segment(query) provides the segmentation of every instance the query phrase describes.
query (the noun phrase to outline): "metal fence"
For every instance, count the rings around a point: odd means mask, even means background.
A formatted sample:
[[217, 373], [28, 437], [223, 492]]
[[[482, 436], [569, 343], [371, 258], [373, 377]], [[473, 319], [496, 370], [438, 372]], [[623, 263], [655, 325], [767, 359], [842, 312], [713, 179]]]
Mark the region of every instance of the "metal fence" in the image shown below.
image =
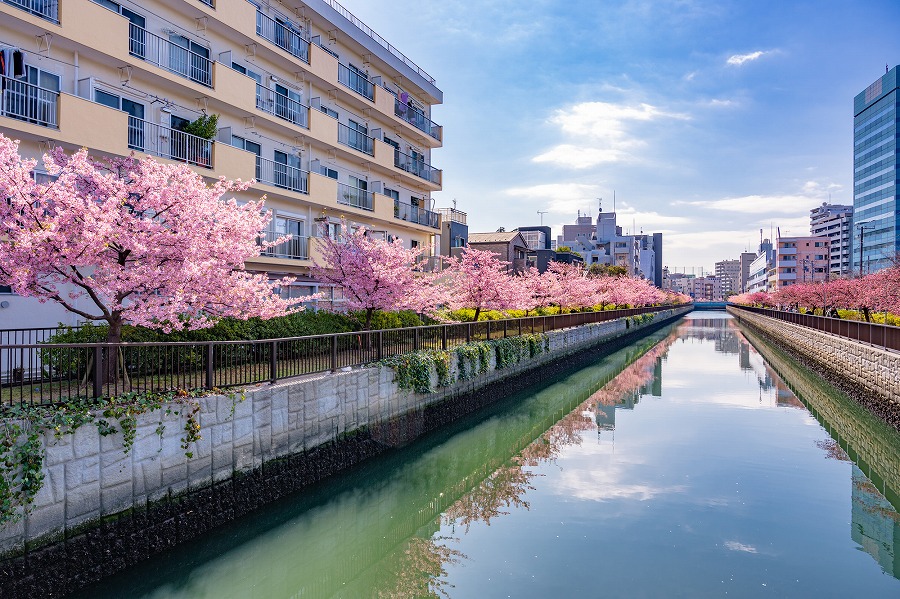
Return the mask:
[[372, 192], [350, 185], [339, 183], [337, 193], [337, 203], [346, 205], [371, 211], [374, 210], [374, 196]]
[[303, 104], [297, 100], [257, 83], [256, 88], [256, 105], [259, 109], [307, 129], [309, 128], [309, 107]]
[[256, 159], [256, 172], [255, 176], [258, 181], [300, 193], [308, 194], [308, 183], [309, 173], [296, 167], [257, 156]]
[[441, 170], [434, 167], [428, 164], [424, 161], [424, 156], [420, 155], [412, 156], [401, 151], [395, 148], [394, 155], [394, 166], [428, 181], [440, 185], [441, 183]]
[[2, 2], [16, 7], [54, 23], [59, 23], [58, 16], [58, 4], [57, 0], [2, 0]]
[[426, 133], [430, 136], [439, 141], [442, 139], [442, 128], [427, 117], [423, 113], [409, 105], [402, 103], [396, 96], [394, 109], [395, 115], [406, 121], [418, 129]]
[[374, 139], [361, 131], [353, 129], [342, 123], [338, 123], [338, 142], [364, 153], [374, 156]]
[[400, 202], [399, 200], [394, 200], [394, 214], [395, 218], [428, 226], [436, 229], [440, 229], [440, 214], [417, 206]]
[[0, 87], [3, 91], [0, 95], [0, 115], [9, 117], [50, 128], [58, 128], [58, 112], [59, 92], [42, 88], [24, 81], [0, 75]]
[[338, 62], [338, 80], [341, 84], [367, 99], [374, 101], [374, 86], [363, 73]]
[[259, 36], [270, 41], [279, 47], [308, 64], [309, 60], [309, 42], [305, 38], [303, 33], [288, 20], [274, 19], [257, 10], [256, 32]]
[[208, 87], [212, 87], [211, 60], [207, 57], [193, 51], [187, 46], [181, 44], [190, 44], [183, 36], [174, 36], [182, 43], [177, 43], [154, 34], [133, 23], [129, 23], [129, 50], [130, 54], [157, 66]]
[[730, 308], [755, 313], [853, 340], [894, 351], [900, 351], [900, 327], [867, 322], [827, 317], [768, 309], [729, 304]]
[[129, 148], [164, 158], [184, 161], [191, 164], [208, 168], [212, 168], [212, 155], [213, 141], [148, 121], [128, 116], [128, 144]]
[[[134, 392], [205, 388], [227, 388], [358, 366], [423, 349], [449, 349], [469, 342], [538, 333], [659, 311], [670, 307], [650, 307], [559, 315], [344, 333], [280, 339], [202, 342], [49, 344], [45, 343], [3, 343], [0, 347], [0, 359], [17, 373], [0, 384], [0, 403], [51, 404], [75, 397], [102, 397]], [[31, 337], [4, 337], [17, 341], [21, 339], [36, 340], [40, 334], [36, 333]]]

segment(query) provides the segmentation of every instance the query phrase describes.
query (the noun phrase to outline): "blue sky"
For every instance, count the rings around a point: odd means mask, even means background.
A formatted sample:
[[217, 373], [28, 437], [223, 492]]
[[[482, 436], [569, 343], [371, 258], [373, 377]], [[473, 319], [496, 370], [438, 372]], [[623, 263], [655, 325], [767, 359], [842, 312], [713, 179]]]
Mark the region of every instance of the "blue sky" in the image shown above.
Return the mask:
[[341, 0], [346, 7], [434, 76], [444, 93], [444, 104], [435, 108], [432, 119], [444, 126], [444, 147], [433, 152], [433, 165], [444, 170], [444, 190], [435, 195], [439, 208], [457, 200], [459, 209], [468, 212], [471, 233], [539, 224], [538, 210], [548, 210], [542, 220], [558, 233], [562, 224], [574, 221], [579, 208], [595, 217], [600, 196], [605, 210], [611, 210], [614, 189], [619, 222], [625, 228], [664, 233], [664, 264], [674, 268], [707, 267], [758, 244], [760, 227], [780, 226], [783, 234], [808, 235], [808, 210], [827, 201], [852, 204], [852, 98], [900, 60], [900, 1], [657, 0], [587, 1], [449, 0], [401, 3], [385, 0]]

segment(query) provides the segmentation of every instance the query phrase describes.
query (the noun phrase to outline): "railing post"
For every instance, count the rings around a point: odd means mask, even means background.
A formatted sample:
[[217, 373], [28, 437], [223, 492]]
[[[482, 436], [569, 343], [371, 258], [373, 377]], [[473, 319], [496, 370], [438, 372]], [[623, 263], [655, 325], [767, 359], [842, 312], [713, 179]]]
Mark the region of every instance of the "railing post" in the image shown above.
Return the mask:
[[472, 324], [470, 323], [466, 323], [466, 343], [469, 343], [471, 340], [471, 328]]
[[442, 337], [441, 341], [442, 345], [442, 350], [447, 350], [448, 346], [448, 325], [442, 325], [441, 330]]
[[491, 339], [490, 332], [491, 334], [491, 327], [490, 325], [491, 321], [487, 319], [486, 324], [486, 339], [489, 340]]
[[209, 390], [214, 387], [214, 344], [211, 342], [207, 344], [206, 359], [205, 388]]
[[103, 363], [103, 348], [99, 345], [95, 345], [93, 349], [93, 395], [95, 399], [102, 397], [104, 372]]
[[521, 336], [522, 336], [522, 319], [518, 319], [517, 324], [518, 322], [518, 335]]
[[418, 328], [414, 328], [413, 345], [413, 351], [417, 351], [419, 348], [419, 330]]
[[269, 362], [270, 370], [270, 380], [273, 384], [277, 379], [277, 348], [278, 344], [277, 340], [272, 340], [270, 350], [270, 358]]
[[337, 369], [338, 347], [337, 339], [337, 335], [332, 335], [331, 340], [331, 371], [336, 373]]
[[503, 321], [503, 337], [506, 338], [507, 336], [507, 326], [508, 322], [505, 318]]
[[378, 340], [377, 357], [378, 362], [383, 359], [383, 330], [378, 330]]

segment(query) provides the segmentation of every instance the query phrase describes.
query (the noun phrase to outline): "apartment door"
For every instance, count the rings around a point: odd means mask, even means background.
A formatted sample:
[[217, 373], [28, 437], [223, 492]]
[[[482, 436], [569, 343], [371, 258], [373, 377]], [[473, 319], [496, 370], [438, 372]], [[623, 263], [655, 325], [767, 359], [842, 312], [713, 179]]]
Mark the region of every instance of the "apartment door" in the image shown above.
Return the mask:
[[368, 152], [369, 150], [366, 146], [366, 142], [368, 139], [368, 131], [366, 126], [351, 119], [348, 121], [349, 133], [348, 142], [350, 146], [364, 152]]
[[282, 85], [276, 84], [275, 89], [276, 93], [275, 98], [275, 114], [278, 116], [296, 124], [304, 124], [301, 120], [300, 110], [301, 98], [300, 94]]
[[295, 191], [303, 191], [302, 186], [302, 180], [300, 170], [300, 159], [298, 155], [277, 151], [274, 152], [275, 182], [276, 186]]

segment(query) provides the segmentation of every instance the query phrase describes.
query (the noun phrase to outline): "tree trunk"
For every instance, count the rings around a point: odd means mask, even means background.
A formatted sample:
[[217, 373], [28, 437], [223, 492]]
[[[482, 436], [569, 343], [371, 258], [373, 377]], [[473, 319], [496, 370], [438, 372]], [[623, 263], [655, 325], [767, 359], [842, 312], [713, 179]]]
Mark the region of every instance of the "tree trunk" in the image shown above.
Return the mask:
[[477, 308], [476, 306], [475, 313], [473, 319], [474, 323], [478, 321], [481, 310], [481, 308], [479, 305]]
[[871, 322], [870, 312], [868, 307], [863, 307], [862, 309], [865, 319], [866, 322]]
[[116, 345], [122, 342], [122, 333], [123, 319], [120, 312], [114, 312], [108, 320], [109, 326], [108, 332], [106, 340], [107, 345], [100, 354], [104, 363], [98, 370], [103, 378], [102, 384], [107, 385], [117, 380], [118, 376], [118, 363], [119, 349]]
[[366, 331], [370, 330], [371, 322], [374, 312], [374, 308], [368, 308], [366, 311], [366, 316], [364, 326], [364, 330]]

